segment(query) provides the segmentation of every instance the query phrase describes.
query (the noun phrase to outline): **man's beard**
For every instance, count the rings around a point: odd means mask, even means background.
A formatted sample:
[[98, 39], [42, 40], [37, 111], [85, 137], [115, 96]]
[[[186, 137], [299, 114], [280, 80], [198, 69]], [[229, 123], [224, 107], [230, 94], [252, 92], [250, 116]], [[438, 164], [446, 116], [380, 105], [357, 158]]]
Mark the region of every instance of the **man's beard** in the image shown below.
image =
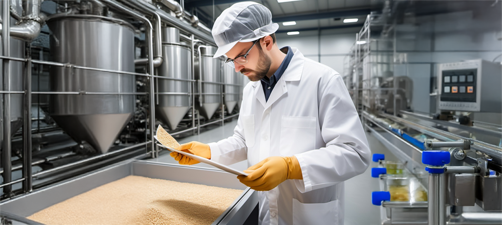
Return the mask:
[[271, 60], [260, 48], [260, 57], [257, 68], [256, 70], [247, 69], [245, 68], [240, 71], [243, 74], [247, 72], [255, 73], [252, 75], [247, 76], [250, 81], [258, 81], [264, 78], [267, 74], [270, 68], [271, 64]]

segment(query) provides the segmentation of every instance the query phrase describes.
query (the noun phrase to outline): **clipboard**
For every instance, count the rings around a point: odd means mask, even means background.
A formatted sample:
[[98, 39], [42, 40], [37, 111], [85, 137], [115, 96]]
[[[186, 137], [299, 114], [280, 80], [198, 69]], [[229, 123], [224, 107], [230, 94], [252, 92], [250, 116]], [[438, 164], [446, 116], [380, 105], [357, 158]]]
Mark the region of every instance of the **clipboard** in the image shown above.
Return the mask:
[[169, 137], [173, 139], [168, 141], [177, 143], [173, 143], [174, 145], [178, 144], [179, 145], [174, 138], [173, 138], [159, 125], [157, 129], [156, 135], [154, 138], [160, 143], [156, 143], [158, 146], [166, 149], [172, 152], [176, 152], [183, 155], [196, 160], [213, 166], [225, 171], [236, 175], [241, 175], [245, 176], [249, 175], [243, 172], [232, 168], [214, 161], [186, 152], [180, 151], [171, 147], [166, 146], [157, 138], [157, 134], [165, 135], [165, 134], [169, 135]]

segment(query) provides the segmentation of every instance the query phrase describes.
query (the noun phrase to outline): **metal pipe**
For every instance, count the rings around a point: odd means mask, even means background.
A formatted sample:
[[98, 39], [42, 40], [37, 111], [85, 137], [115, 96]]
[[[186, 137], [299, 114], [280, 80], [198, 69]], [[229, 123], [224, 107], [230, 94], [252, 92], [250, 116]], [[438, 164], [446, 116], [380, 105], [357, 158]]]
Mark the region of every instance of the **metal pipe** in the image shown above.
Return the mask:
[[[47, 65], [63, 67], [71, 67], [77, 69], [90, 70], [94, 71], [107, 72], [113, 73], [124, 74], [140, 76], [145, 76], [149, 77], [152, 75], [139, 73], [124, 71], [120, 71], [104, 69], [90, 67], [78, 66], [73, 64], [69, 64], [54, 62], [46, 61], [34, 60], [30, 60], [33, 61], [31, 62], [36, 64]], [[0, 59], [7, 59], [12, 61], [16, 61], [25, 62], [28, 60], [24, 58], [22, 58], [0, 56]]]
[[151, 12], [155, 12], [159, 14], [159, 15], [164, 21], [177, 28], [193, 34], [206, 42], [214, 44], [213, 38], [209, 34], [211, 33], [205, 33], [205, 31], [200, 30], [191, 26], [190, 24], [171, 15], [162, 10], [157, 8], [150, 4], [145, 1], [131, 0], [126, 1], [122, 0], [124, 2], [130, 3], [140, 10], [151, 13]]
[[426, 140], [425, 144], [427, 148], [433, 148], [452, 147], [459, 147], [463, 149], [470, 149], [471, 142], [467, 140], [461, 140], [449, 142], [443, 142], [428, 140]]
[[209, 122], [198, 126], [201, 127], [202, 127], [218, 123], [222, 121], [223, 121], [223, 119], [219, 119], [211, 122]]
[[201, 23], [199, 23], [198, 26], [198, 28], [210, 34], [212, 33], [211, 29], [210, 29], [203, 24]]
[[42, 94], [40, 95], [47, 94], [52, 94], [71, 95], [144, 95], [147, 93], [145, 92], [103, 92], [87, 92], [83, 91], [81, 92], [32, 92], [32, 94]]
[[21, 182], [25, 180], [25, 178], [20, 178], [20, 179], [7, 183], [5, 183], [1, 185], [0, 186], [1, 189], [3, 187], [4, 189], [12, 185], [13, 184]]
[[23, 94], [26, 92], [22, 91], [0, 91], [0, 94]]
[[[45, 159], [41, 159], [31, 163], [31, 166], [35, 166], [44, 163], [59, 159], [65, 158], [67, 157], [76, 155], [76, 153], [72, 152], [67, 153], [58, 155], [57, 155], [46, 157]], [[13, 166], [12, 169], [13, 171], [21, 169], [25, 168], [24, 167], [23, 165], [15, 165], [17, 166]], [[3, 172], [3, 169], [0, 169], [0, 174], [4, 173]], [[31, 177], [30, 178], [31, 180]]]
[[[195, 49], [195, 43], [194, 36], [193, 33], [190, 37], [191, 49], [191, 64], [192, 70], [191, 79], [194, 80], [195, 80], [195, 52], [194, 47]], [[191, 101], [192, 111], [192, 128], [195, 128], [195, 93], [194, 95], [195, 89], [195, 82], [191, 82], [191, 87], [190, 94], [191, 92], [191, 97], [192, 103]], [[200, 66], [199, 69], [200, 71]]]
[[30, 1], [26, 1], [26, 9], [25, 7], [26, 14], [25, 19], [21, 23], [10, 28], [11, 36], [30, 42], [34, 39], [39, 35], [41, 30], [41, 26], [44, 22], [45, 17], [46, 18], [45, 14], [40, 13], [41, 0], [32, 0]]
[[440, 192], [439, 188], [440, 184], [440, 174], [435, 174], [431, 173], [429, 174], [428, 183], [428, 224], [431, 225], [445, 225], [443, 224], [439, 224], [439, 216], [440, 218], [439, 212], [440, 210], [438, 209], [440, 198]]
[[32, 167], [29, 165], [32, 165], [32, 148], [31, 131], [32, 127], [31, 114], [31, 108], [32, 98], [31, 91], [32, 71], [32, 67], [31, 58], [28, 58], [28, 60], [25, 64], [25, 72], [24, 87], [26, 92], [24, 97], [24, 104], [23, 137], [23, 142], [24, 140], [23, 149], [23, 168], [22, 172], [25, 179], [23, 182], [23, 188], [24, 192], [32, 192]]
[[[135, 65], [141, 65], [148, 64], [148, 58], [138, 58], [140, 59], [135, 59], [134, 61]], [[162, 57], [156, 57], [153, 62], [154, 66], [155, 67], [159, 67], [163, 62], [163, 61]]]
[[177, 18], [182, 18], [183, 16], [183, 9], [181, 5], [177, 2], [172, 0], [157, 0], [161, 3], [167, 7], [175, 13]]
[[387, 201], [383, 201], [382, 204], [383, 207], [388, 208], [426, 208], [428, 207], [428, 203], [426, 202], [412, 202], [414, 203], [408, 202], [397, 202]]
[[[11, 171], [12, 167], [11, 156], [11, 144], [10, 101], [10, 95], [10, 93], [3, 94], [3, 130], [2, 159], [2, 165], [5, 172], [2, 174], [4, 186], [3, 193], [6, 197], [11, 195], [12, 188], [9, 184], [12, 180], [12, 176]], [[3, 24], [2, 35], [3, 49], [2, 55], [9, 57], [10, 55], [10, 1], [4, 0], [2, 13], [3, 17], [2, 20]], [[4, 90], [9, 91], [11, 86], [10, 79], [11, 72], [10, 69], [10, 60], [6, 60], [4, 59], [2, 63], [3, 65], [3, 86]]]
[[478, 167], [470, 166], [449, 166], [445, 167], [445, 173], [477, 173], [479, 172], [479, 168]]
[[168, 80], [181, 81], [192, 82], [196, 82], [196, 80], [192, 79], [185, 79], [175, 78], [163, 76], [153, 76], [156, 78], [164, 79]]
[[428, 225], [428, 223], [426, 222], [410, 221], [394, 221], [387, 219], [382, 222], [382, 225]]
[[[153, 60], [154, 67], [158, 67], [163, 63], [162, 50], [162, 25], [161, 27], [162, 22], [160, 17], [158, 13], [154, 12], [151, 13], [156, 17], [155, 24], [155, 41], [155, 45], [154, 52], [155, 56]], [[134, 60], [134, 64], [140, 65], [147, 64], [149, 59], [145, 58], [141, 58], [143, 59], [138, 59]]]
[[19, 15], [18, 14], [12, 6], [11, 5], [10, 12], [11, 16], [15, 19], [19, 21], [22, 20], [22, 17]]
[[238, 113], [235, 114], [227, 117], [226, 118], [226, 119], [230, 119], [234, 117], [236, 117], [240, 114]]
[[191, 131], [197, 129], [196, 127], [191, 127], [193, 128], [186, 129], [178, 132], [172, 133], [171, 134], [172, 136], [177, 135], [183, 133], [187, 133], [185, 132]]
[[61, 170], [91, 161], [113, 155], [136, 148], [140, 147], [146, 144], [147, 145], [153, 142], [151, 141], [146, 141], [148, 142], [138, 144], [121, 149], [116, 151], [110, 152], [92, 157], [79, 161], [54, 168], [49, 170], [43, 171], [33, 174], [33, 178], [35, 178], [51, 173], [56, 172]]
[[446, 224], [446, 188], [447, 180], [446, 182], [447, 176], [445, 176], [445, 173], [441, 173], [440, 175], [439, 173], [439, 191], [438, 198], [439, 196], [438, 205], [438, 212], [439, 216], [438, 220], [438, 224], [442, 225]]
[[182, 92], [155, 92], [159, 95], [190, 95], [188, 96], [192, 95], [190, 93]]
[[92, 7], [92, 14], [97, 15], [98, 15], [102, 16], [103, 14], [104, 9], [106, 6], [101, 1], [97, 0], [87, 0], [91, 3]]

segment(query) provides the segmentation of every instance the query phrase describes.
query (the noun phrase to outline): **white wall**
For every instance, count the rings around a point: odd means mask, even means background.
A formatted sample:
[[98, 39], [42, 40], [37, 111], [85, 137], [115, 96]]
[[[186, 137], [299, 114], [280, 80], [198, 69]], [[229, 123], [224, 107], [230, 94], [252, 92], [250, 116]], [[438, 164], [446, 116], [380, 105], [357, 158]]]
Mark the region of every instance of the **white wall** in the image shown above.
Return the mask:
[[277, 42], [279, 47], [288, 46], [295, 47], [299, 49], [305, 57], [322, 63], [334, 69], [342, 75], [344, 71], [344, 58], [349, 52], [355, 41], [355, 35], [361, 28], [351, 28], [349, 29], [344, 29], [322, 30], [320, 36], [318, 35], [318, 31], [303, 31], [298, 35], [292, 36], [282, 33], [277, 33]]

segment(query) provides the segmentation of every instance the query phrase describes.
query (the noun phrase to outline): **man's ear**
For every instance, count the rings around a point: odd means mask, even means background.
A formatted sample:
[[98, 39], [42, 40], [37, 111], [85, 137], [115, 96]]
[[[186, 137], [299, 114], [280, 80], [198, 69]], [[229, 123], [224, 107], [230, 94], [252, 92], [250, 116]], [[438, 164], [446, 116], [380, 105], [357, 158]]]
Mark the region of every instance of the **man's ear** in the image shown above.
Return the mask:
[[262, 48], [263, 50], [263, 46], [267, 51], [270, 51], [271, 50], [274, 43], [273, 44], [273, 40], [271, 36], [269, 35], [264, 37], [263, 37], [260, 42], [262, 42], [259, 44], [262, 44]]

